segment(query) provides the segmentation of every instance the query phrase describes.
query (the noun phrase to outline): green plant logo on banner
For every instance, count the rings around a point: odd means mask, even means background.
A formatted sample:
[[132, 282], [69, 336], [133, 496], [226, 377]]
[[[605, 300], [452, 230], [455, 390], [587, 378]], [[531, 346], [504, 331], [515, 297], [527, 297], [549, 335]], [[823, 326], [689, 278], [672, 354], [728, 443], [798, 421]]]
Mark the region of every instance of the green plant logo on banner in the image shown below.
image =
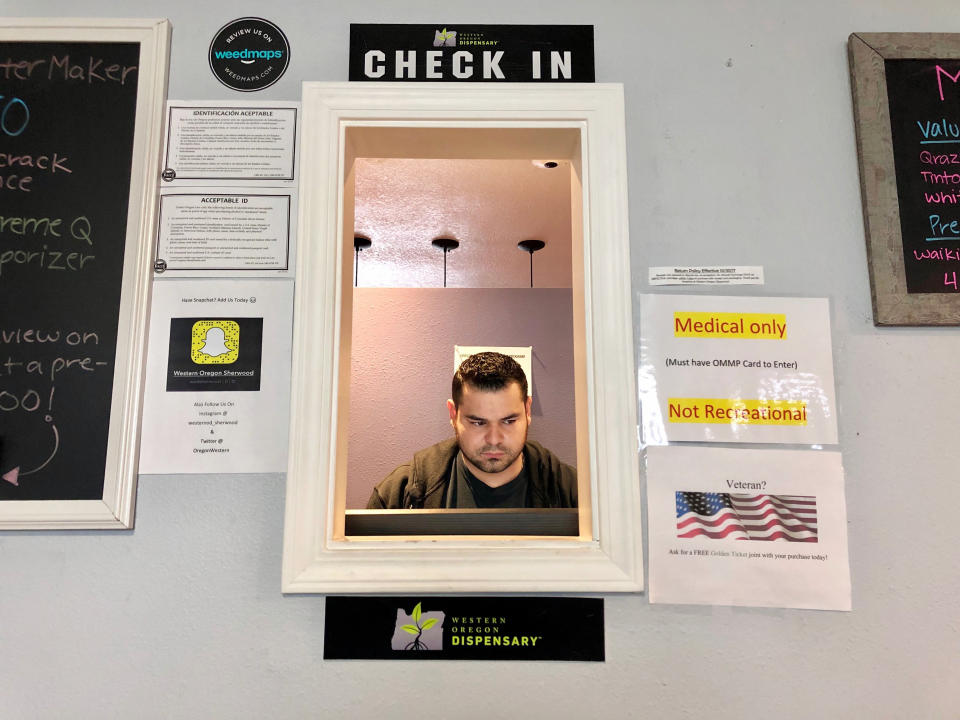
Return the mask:
[[429, 611], [425, 613], [422, 610], [422, 603], [418, 603], [409, 615], [401, 608], [397, 608], [397, 618], [391, 644], [392, 650], [411, 651], [438, 651], [443, 649], [443, 637], [442, 628], [445, 617], [443, 611]]
[[454, 47], [457, 45], [456, 39], [457, 33], [456, 31], [448, 31], [445, 27], [444, 29], [435, 31], [435, 35], [433, 45], [435, 47], [441, 47], [445, 46]]

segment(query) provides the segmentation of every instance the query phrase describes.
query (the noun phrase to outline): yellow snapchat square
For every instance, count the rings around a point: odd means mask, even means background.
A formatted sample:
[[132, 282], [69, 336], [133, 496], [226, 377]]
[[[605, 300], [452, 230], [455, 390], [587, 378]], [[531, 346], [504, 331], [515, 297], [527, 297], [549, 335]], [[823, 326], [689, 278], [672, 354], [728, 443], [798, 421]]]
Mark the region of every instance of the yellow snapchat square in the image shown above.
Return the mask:
[[191, 334], [191, 360], [197, 364], [227, 364], [234, 363], [238, 358], [239, 352], [240, 330], [238, 323], [230, 320], [201, 320], [193, 324]]

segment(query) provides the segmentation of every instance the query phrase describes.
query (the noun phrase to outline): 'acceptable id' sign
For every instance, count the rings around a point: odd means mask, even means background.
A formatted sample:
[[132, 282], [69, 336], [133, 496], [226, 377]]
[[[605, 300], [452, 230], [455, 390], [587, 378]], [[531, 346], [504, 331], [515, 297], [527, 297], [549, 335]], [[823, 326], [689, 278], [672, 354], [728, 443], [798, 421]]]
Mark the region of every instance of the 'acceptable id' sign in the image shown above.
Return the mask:
[[643, 295], [642, 300], [640, 390], [644, 443], [657, 445], [672, 441], [831, 444], [838, 442], [828, 300], [819, 298], [721, 297], [673, 295]]

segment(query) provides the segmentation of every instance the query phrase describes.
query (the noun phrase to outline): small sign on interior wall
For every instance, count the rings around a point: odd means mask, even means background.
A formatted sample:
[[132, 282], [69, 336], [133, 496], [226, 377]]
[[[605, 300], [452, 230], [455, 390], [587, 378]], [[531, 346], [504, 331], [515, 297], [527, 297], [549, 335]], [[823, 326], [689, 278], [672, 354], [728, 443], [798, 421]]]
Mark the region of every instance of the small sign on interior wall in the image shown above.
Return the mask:
[[763, 266], [658, 266], [649, 268], [649, 284], [654, 286], [669, 285], [764, 285]]
[[593, 25], [474, 25], [439, 23], [433, 25], [409, 24], [350, 24], [349, 81], [493, 82], [595, 82], [593, 35]]

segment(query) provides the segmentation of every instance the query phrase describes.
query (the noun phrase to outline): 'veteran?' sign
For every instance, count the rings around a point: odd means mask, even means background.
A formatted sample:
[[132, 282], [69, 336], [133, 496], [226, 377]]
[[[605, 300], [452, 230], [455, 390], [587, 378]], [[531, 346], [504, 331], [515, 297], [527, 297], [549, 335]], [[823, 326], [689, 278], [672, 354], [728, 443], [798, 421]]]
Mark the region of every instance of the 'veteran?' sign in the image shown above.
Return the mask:
[[498, 82], [595, 82], [593, 25], [542, 26], [538, 25], [469, 25], [351, 24], [349, 75], [351, 81]]

